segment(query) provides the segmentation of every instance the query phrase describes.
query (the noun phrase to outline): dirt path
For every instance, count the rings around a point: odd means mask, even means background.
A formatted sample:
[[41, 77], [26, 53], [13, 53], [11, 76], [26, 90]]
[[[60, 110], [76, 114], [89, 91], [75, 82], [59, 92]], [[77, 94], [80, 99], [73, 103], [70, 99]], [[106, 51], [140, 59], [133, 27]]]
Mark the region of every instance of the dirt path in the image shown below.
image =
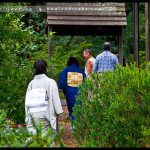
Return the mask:
[[71, 123], [69, 121], [69, 115], [68, 111], [67, 106], [62, 106], [63, 108], [63, 114], [61, 114], [59, 120], [59, 124], [62, 123], [63, 123], [64, 127], [64, 131], [61, 137], [64, 144], [68, 147], [75, 147], [73, 148], [77, 147], [77, 143], [73, 138], [71, 131]]

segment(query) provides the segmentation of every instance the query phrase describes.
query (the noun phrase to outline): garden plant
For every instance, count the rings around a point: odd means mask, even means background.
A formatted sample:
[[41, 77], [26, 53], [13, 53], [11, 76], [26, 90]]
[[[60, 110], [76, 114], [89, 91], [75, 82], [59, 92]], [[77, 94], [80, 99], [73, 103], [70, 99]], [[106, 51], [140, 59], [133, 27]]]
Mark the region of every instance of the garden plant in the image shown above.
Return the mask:
[[[26, 129], [26, 124], [22, 125], [21, 124], [17, 125], [13, 120], [8, 120], [10, 119], [6, 118], [6, 113], [4, 110], [0, 110], [0, 147], [66, 147], [63, 143], [61, 139], [61, 136], [63, 132], [64, 128], [62, 126], [59, 133], [55, 132], [54, 132], [52, 128], [48, 128], [48, 129], [45, 135], [42, 135], [42, 130], [43, 126], [40, 122], [40, 126], [37, 126], [35, 123], [33, 118], [32, 117], [33, 126], [35, 127], [37, 134], [33, 134], [33, 132], [28, 132], [27, 127]], [[50, 145], [54, 142], [56, 144], [57, 142], [57, 145]], [[53, 136], [54, 138], [51, 137]]]
[[[79, 87], [79, 96], [77, 96], [77, 103], [74, 108], [74, 113], [75, 117], [73, 133], [74, 137], [82, 147], [149, 147], [150, 133], [150, 62], [148, 65], [148, 70], [144, 69], [143, 70], [135, 67], [135, 64], [128, 65], [125, 67], [123, 67], [119, 64], [114, 72], [110, 71], [99, 74], [95, 73], [91, 75], [93, 80], [86, 80], [84, 84]], [[90, 98], [87, 91], [92, 92], [92, 97]]]

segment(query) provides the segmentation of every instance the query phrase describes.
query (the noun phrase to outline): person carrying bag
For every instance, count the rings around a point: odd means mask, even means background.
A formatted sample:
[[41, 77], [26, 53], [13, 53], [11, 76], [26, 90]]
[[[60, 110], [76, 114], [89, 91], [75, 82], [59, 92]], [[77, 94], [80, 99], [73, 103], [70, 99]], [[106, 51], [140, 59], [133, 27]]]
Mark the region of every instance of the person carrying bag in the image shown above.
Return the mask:
[[25, 112], [26, 116], [25, 121], [26, 122], [28, 131], [32, 131], [35, 135], [36, 134], [36, 130], [33, 126], [31, 119], [31, 114], [36, 124], [40, 123], [39, 122], [39, 118], [40, 118], [40, 122], [44, 124], [44, 129], [42, 130], [42, 134], [45, 134], [49, 126], [54, 130], [57, 130], [57, 121], [59, 114], [63, 113], [63, 112], [60, 99], [57, 85], [55, 81], [56, 80], [50, 79], [52, 78], [47, 77], [46, 73], [47, 69], [47, 63], [43, 59], [39, 59], [35, 61], [34, 66], [35, 71], [34, 78], [29, 84], [27, 90], [25, 100]]

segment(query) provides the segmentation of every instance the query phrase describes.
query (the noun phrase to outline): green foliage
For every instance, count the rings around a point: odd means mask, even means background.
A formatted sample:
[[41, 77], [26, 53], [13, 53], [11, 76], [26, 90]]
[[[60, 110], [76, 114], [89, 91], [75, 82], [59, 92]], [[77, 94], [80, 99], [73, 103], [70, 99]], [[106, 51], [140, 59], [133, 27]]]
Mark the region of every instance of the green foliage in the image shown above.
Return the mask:
[[134, 47], [133, 42], [133, 12], [131, 11], [127, 17], [127, 25], [123, 31], [123, 55], [128, 58], [129, 58], [130, 53], [133, 54], [134, 53], [134, 49], [133, 45]]
[[[82, 147], [147, 147], [149, 143], [150, 135], [150, 74], [150, 70], [141, 70], [135, 67], [135, 64], [131, 64], [131, 67], [127, 66], [123, 67], [119, 64], [114, 72], [111, 71], [100, 74], [92, 73], [92, 80], [86, 80], [84, 85], [83, 83], [79, 88], [79, 95], [76, 99], [78, 104], [82, 103], [82, 105], [75, 105], [74, 110], [75, 120], [73, 124], [75, 127], [73, 131], [74, 137]], [[92, 98], [89, 98], [87, 94], [87, 90], [92, 94]], [[150, 68], [150, 62], [147, 67]]]
[[[39, 123], [39, 125], [38, 125], [34, 122], [34, 118], [32, 121], [35, 128], [37, 132], [37, 134], [33, 134], [33, 132], [28, 132], [26, 127], [22, 127], [21, 125], [18, 125], [18, 129], [14, 127], [14, 122], [11, 120], [6, 119], [6, 113], [4, 110], [0, 110], [0, 147], [66, 147], [63, 143], [60, 137], [62, 135], [64, 128], [61, 129], [59, 134], [56, 134], [52, 129], [48, 127], [48, 129], [45, 135], [42, 135], [43, 124]], [[53, 142], [57, 142], [58, 144], [58, 146], [52, 145]], [[52, 138], [53, 137], [55, 138]]]
[[[25, 114], [24, 103], [24, 98], [28, 84], [31, 80], [33, 77], [33, 64], [35, 60], [41, 58], [45, 59], [48, 63], [49, 66], [51, 64], [48, 60], [48, 39], [46, 35], [41, 36], [40, 33], [34, 31], [32, 26], [26, 27], [23, 21], [22, 23], [21, 20], [24, 16], [24, 14], [20, 12], [6, 12], [0, 14], [0, 48], [1, 52], [0, 55], [0, 67], [1, 65], [0, 74], [0, 79], [1, 77], [0, 84], [0, 96], [1, 108], [4, 108], [8, 110], [8, 117], [14, 119], [15, 119], [20, 123], [24, 123]], [[8, 5], [7, 3], [4, 5]], [[13, 3], [11, 4], [9, 5], [13, 5]]]
[[[146, 66], [146, 52], [144, 51], [139, 51], [139, 68], [144, 69]], [[130, 63], [134, 63], [134, 54], [130, 54], [128, 60]]]

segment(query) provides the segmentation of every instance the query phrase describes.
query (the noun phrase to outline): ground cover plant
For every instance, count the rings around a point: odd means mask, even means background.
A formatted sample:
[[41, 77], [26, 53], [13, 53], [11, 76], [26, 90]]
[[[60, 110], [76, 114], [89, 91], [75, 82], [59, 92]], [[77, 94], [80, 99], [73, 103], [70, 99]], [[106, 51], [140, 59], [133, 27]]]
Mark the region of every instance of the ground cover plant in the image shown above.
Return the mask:
[[[32, 120], [33, 122], [34, 127], [36, 128], [37, 134], [34, 135], [32, 132], [28, 132], [27, 127], [26, 129], [26, 124], [22, 125], [20, 124], [18, 125], [11, 119], [6, 118], [6, 113], [4, 110], [0, 110], [0, 147], [65, 147], [60, 137], [61, 137], [64, 128], [62, 126], [59, 133], [55, 132], [50, 128], [48, 130], [46, 134], [47, 135], [42, 136], [42, 130], [43, 126], [42, 125], [38, 126], [34, 123], [34, 119]], [[57, 142], [57, 146], [55, 145], [50, 145], [53, 141], [56, 142]], [[53, 136], [55, 138], [50, 138]]]

